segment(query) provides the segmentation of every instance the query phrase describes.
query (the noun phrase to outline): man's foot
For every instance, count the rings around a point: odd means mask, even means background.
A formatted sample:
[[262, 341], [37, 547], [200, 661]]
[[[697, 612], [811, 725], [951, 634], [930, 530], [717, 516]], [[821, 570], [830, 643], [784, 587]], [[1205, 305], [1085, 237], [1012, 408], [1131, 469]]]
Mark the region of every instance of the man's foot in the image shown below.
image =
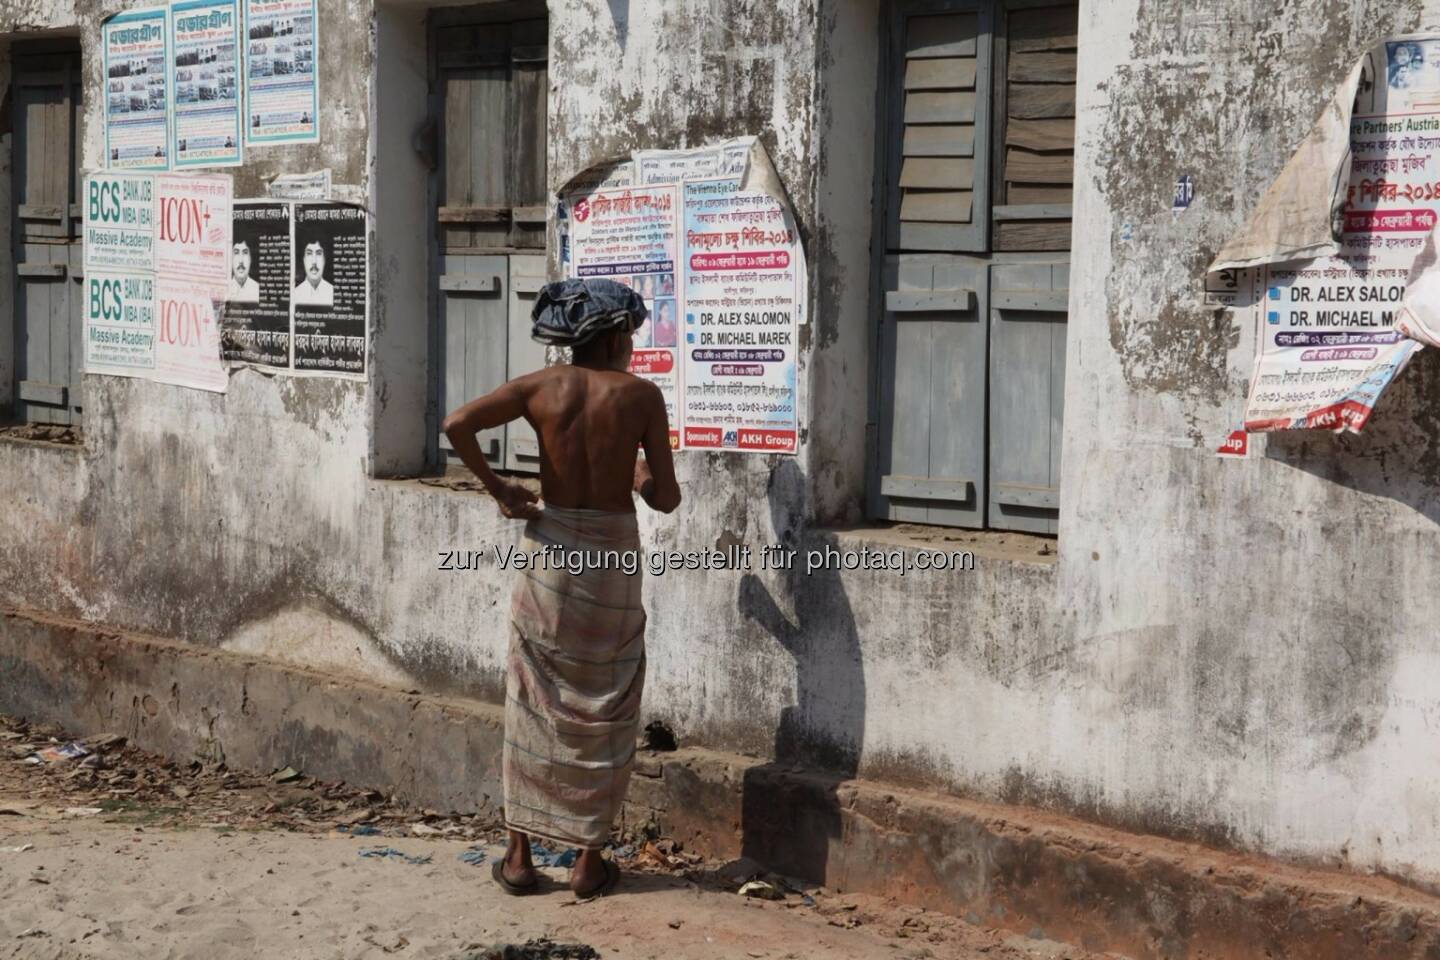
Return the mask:
[[583, 900], [605, 895], [613, 889], [619, 878], [619, 871], [615, 864], [604, 859], [598, 849], [582, 850], [572, 871], [569, 884], [578, 899]]
[[531, 858], [529, 837], [519, 831], [511, 830], [508, 837], [507, 849], [504, 857], [495, 870], [495, 877], [509, 893], [528, 892], [538, 886], [538, 878]]

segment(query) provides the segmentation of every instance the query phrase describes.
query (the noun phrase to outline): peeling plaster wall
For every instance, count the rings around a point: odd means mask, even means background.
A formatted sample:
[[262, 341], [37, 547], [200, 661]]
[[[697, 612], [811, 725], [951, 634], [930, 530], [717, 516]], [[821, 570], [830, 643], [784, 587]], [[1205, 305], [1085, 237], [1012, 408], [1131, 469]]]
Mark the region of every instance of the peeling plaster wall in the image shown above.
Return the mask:
[[[1237, 419], [1248, 369], [1248, 333], [1200, 301], [1199, 270], [1297, 142], [1356, 51], [1382, 32], [1440, 20], [1420, 3], [1097, 0], [1082, 5], [1079, 143], [1060, 563], [981, 558], [970, 574], [672, 572], [645, 580], [650, 668], [643, 719], [664, 719], [687, 742], [821, 764], [843, 772], [1067, 809], [1112, 824], [1440, 881], [1440, 832], [1431, 790], [1440, 773], [1425, 727], [1436, 714], [1435, 583], [1440, 453], [1440, 365], [1424, 354], [1382, 405], [1363, 438], [1274, 438], [1260, 460], [1219, 464], [1207, 447]], [[437, 553], [513, 543], [518, 531], [484, 496], [371, 477], [405, 465], [421, 367], [416, 331], [383, 313], [414, 311], [416, 252], [378, 242], [376, 370], [370, 384], [236, 372], [225, 396], [124, 379], [89, 377], [83, 449], [0, 440], [0, 601], [324, 667], [349, 657], [352, 671], [437, 692], [500, 700], [510, 578], [492, 568], [441, 573]], [[685, 505], [669, 518], [641, 512], [645, 546], [657, 550], [781, 542], [797, 549], [860, 548], [871, 534], [824, 532], [813, 523], [855, 519], [864, 460], [878, 0], [555, 0], [551, 4], [551, 185], [602, 157], [755, 133], [762, 137], [793, 202], [808, 251], [814, 299], [801, 367], [811, 406], [799, 458], [690, 453], [679, 459]], [[414, 16], [324, 0], [322, 144], [254, 152], [236, 192], [255, 195], [268, 175], [331, 166], [341, 184], [400, 170], [394, 193], [366, 194], [414, 228], [406, 197], [421, 181], [400, 142], [419, 115], [368, 128], [368, 109], [412, 102], [418, 89]], [[1196, 204], [1180, 217], [1169, 213], [1170, 185], [1182, 171], [1196, 177]], [[99, 156], [98, 110], [87, 112], [86, 156]], [[399, 86], [374, 90], [390, 62]], [[1420, 585], [1401, 604], [1394, 582]]]
[[[1067, 648], [1042, 680], [1055, 748], [1047, 765], [1017, 772], [1014, 795], [1168, 827], [1181, 824], [1244, 847], [1440, 881], [1440, 759], [1429, 731], [1440, 712], [1439, 606], [1429, 585], [1439, 578], [1440, 358], [1422, 354], [1384, 399], [1363, 436], [1273, 435], [1255, 460], [1221, 463], [1212, 450], [1240, 418], [1252, 356], [1253, 331], [1226, 311], [1203, 305], [1202, 270], [1290, 155], [1359, 53], [1383, 35], [1440, 25], [1440, 4], [1419, 2], [1098, 0], [1082, 5], [1074, 265], [1068, 356], [1060, 571]], [[1196, 199], [1186, 213], [1171, 213], [1172, 186], [1182, 173], [1194, 177]]]

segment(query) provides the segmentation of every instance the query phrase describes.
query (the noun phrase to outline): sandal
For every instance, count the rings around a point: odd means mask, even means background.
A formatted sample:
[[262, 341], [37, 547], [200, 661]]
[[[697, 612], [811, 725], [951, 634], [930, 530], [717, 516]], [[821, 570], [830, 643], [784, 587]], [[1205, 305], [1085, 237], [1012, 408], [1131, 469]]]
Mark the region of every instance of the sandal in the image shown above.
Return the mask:
[[595, 887], [585, 892], [575, 892], [576, 902], [585, 902], [603, 897], [613, 891], [620, 879], [620, 871], [617, 865], [611, 860], [602, 860], [605, 873], [605, 879]]
[[496, 860], [492, 868], [492, 877], [505, 893], [514, 896], [521, 896], [533, 894], [538, 890], [540, 885], [538, 875], [528, 884], [516, 884], [506, 879], [503, 872], [504, 868], [504, 857]]

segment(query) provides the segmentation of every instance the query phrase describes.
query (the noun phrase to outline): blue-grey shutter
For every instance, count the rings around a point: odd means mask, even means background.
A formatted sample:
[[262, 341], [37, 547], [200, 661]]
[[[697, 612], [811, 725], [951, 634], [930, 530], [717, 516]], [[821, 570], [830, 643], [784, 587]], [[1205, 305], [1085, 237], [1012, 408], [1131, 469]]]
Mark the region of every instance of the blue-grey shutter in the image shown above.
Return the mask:
[[[512, 379], [542, 368], [545, 363], [544, 347], [530, 337], [531, 315], [536, 296], [545, 282], [546, 258], [542, 255], [512, 255], [509, 259], [510, 278], [507, 368], [508, 379]], [[511, 422], [507, 427], [505, 465], [507, 469], [518, 472], [539, 472], [539, 450], [535, 432], [528, 422], [522, 419]]]
[[78, 139], [76, 135], [80, 98], [77, 54], [46, 54], [16, 57], [14, 82], [14, 172], [15, 312], [17, 339], [16, 415], [26, 422], [65, 424], [79, 422], [81, 372], [83, 364], [81, 298], [78, 286], [82, 260], [76, 186]]
[[992, 3], [973, 0], [902, 0], [893, 6], [888, 51], [886, 198], [887, 249], [917, 251], [984, 251], [988, 243], [989, 174], [989, 121], [991, 109], [991, 65]]
[[887, 519], [955, 526], [983, 526], [986, 491], [985, 456], [985, 388], [988, 329], [985, 263], [949, 257], [907, 255], [888, 257], [883, 273], [883, 301], [880, 325], [881, 383], [877, 454], [870, 489], [870, 514]]
[[[441, 335], [440, 340], [443, 408], [448, 412], [502, 385], [506, 381], [509, 299], [506, 292], [510, 283], [506, 256], [443, 255], [439, 283]], [[480, 448], [493, 469], [504, 466], [505, 428], [499, 427], [479, 433]], [[452, 449], [443, 433], [438, 440], [443, 451]]]
[[996, 265], [991, 268], [990, 311], [990, 443], [989, 524], [992, 528], [1052, 534], [1058, 532], [1058, 518], [1069, 278], [1069, 262], [1052, 262]]

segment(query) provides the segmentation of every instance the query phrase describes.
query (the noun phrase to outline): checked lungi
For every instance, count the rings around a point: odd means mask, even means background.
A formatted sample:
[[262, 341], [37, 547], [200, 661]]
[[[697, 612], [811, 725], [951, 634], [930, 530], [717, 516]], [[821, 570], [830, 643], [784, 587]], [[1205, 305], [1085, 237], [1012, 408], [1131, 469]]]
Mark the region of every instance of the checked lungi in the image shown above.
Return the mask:
[[[641, 601], [642, 573], [591, 565], [577, 572], [557, 564], [519, 571], [513, 593], [507, 666], [503, 774], [505, 818], [510, 828], [573, 847], [602, 848], [624, 798], [633, 767], [640, 704], [645, 675], [644, 636], [646, 617]], [[540, 518], [527, 523], [520, 549], [530, 554], [552, 544], [565, 551], [633, 551], [639, 556], [635, 514], [545, 506]]]

